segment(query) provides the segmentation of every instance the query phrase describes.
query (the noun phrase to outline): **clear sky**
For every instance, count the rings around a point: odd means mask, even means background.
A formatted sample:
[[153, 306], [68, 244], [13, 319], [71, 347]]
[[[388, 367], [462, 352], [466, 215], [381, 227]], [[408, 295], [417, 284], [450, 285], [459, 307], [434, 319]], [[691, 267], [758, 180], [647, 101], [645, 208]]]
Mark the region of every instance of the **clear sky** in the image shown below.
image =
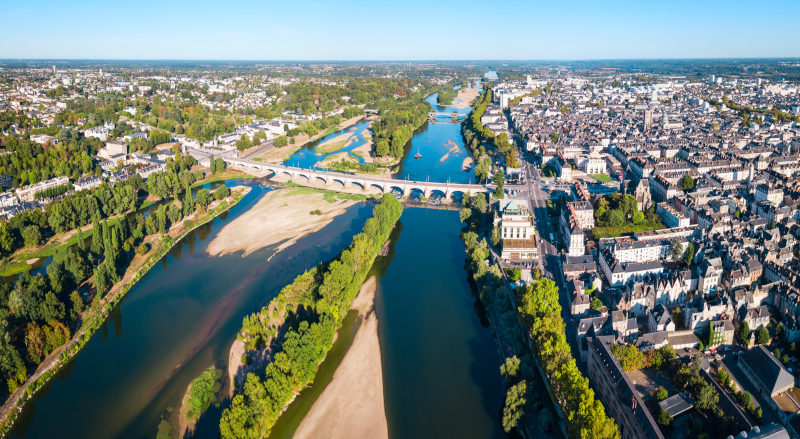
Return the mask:
[[215, 1], [153, 0], [126, 1], [0, 0], [4, 28], [0, 33], [0, 58], [279, 60], [409, 60], [458, 59], [534, 59], [547, 60], [655, 58], [800, 57], [800, 0], [747, 1], [731, 0], [672, 0], [510, 1], [436, 0], [376, 1], [237, 0]]

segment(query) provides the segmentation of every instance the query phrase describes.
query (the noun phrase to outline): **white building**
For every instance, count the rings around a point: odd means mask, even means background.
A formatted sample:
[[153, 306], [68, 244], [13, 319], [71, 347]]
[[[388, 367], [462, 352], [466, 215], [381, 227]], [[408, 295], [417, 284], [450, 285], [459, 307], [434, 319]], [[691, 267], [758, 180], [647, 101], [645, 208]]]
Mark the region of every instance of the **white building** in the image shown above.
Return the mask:
[[533, 217], [527, 200], [510, 200], [503, 205], [504, 199], [501, 203], [499, 215], [495, 215], [495, 223], [499, 228], [502, 241], [502, 259], [515, 260], [530, 261], [538, 258], [538, 254]]
[[69, 183], [69, 178], [65, 176], [60, 176], [48, 180], [25, 186], [16, 190], [16, 194], [21, 201], [34, 201], [36, 193], [49, 189], [65, 185]]

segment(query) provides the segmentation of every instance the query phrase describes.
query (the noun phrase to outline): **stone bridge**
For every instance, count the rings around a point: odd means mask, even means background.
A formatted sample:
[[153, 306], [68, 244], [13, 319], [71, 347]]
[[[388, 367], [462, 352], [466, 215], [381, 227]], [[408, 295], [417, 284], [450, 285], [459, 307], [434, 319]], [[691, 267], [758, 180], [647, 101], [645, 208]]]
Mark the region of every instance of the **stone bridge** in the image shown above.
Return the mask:
[[241, 159], [224, 158], [224, 162], [229, 166], [247, 171], [259, 170], [268, 178], [285, 175], [293, 182], [301, 185], [310, 183], [318, 180], [328, 185], [338, 183], [347, 188], [357, 185], [364, 191], [371, 188], [376, 188], [385, 193], [396, 191], [400, 192], [404, 197], [408, 197], [415, 191], [426, 198], [439, 194], [449, 201], [457, 193], [473, 195], [493, 191], [493, 185], [485, 185], [415, 181], [373, 177], [362, 175], [355, 175], [325, 170], [300, 168]]

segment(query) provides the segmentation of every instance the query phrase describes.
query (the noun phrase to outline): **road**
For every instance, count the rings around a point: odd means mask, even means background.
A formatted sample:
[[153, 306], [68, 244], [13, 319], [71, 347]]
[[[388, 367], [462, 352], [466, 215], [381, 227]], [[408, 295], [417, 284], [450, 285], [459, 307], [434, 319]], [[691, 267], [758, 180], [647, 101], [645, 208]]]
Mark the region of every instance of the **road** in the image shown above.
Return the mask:
[[[551, 195], [542, 188], [545, 183], [540, 169], [530, 158], [526, 158], [523, 162], [525, 181], [524, 185], [511, 187], [512, 190], [517, 190], [519, 195], [525, 195], [530, 201], [534, 216], [537, 239], [539, 243], [540, 255], [539, 267], [543, 275], [553, 280], [559, 289], [559, 296], [562, 309], [562, 317], [566, 325], [567, 339], [572, 348], [572, 352], [576, 359], [580, 358], [575, 338], [576, 330], [576, 324], [571, 314], [571, 302], [565, 280], [563, 276], [560, 252], [557, 247], [559, 237], [558, 231], [554, 229], [549, 216], [546, 204]], [[579, 368], [583, 370], [582, 363], [578, 361]], [[551, 233], [555, 240], [550, 240]]]

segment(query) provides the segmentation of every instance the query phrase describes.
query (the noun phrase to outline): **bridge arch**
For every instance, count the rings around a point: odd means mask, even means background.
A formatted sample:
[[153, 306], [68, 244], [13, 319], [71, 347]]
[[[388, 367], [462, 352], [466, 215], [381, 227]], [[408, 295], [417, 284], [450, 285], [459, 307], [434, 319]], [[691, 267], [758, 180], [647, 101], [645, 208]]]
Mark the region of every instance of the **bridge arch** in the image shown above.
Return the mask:
[[424, 198], [427, 200], [428, 196], [423, 188], [417, 187], [412, 187], [408, 189], [408, 192], [406, 196], [410, 199], [416, 199], [420, 200]]
[[306, 177], [309, 178], [309, 182], [320, 180], [327, 185], [329, 184], [329, 178], [321, 174], [313, 174], [309, 176]]
[[402, 198], [403, 197], [407, 197], [409, 196], [409, 192], [405, 186], [390, 183], [384, 186], [384, 193], [389, 192], [399, 192]]

